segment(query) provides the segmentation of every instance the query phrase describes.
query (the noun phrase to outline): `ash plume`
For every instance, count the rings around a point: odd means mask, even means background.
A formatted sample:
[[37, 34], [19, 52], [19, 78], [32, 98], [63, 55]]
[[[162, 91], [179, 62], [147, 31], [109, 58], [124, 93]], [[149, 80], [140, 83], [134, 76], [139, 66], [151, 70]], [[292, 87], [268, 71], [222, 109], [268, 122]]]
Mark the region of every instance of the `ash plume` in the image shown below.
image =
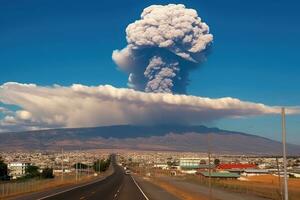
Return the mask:
[[113, 60], [120, 68], [129, 74], [128, 83], [129, 87], [146, 92], [165, 93], [185, 93], [188, 82], [189, 71], [196, 67], [204, 61], [209, 48], [214, 37], [210, 34], [208, 25], [202, 21], [194, 9], [187, 9], [183, 4], [170, 4], [168, 5], [153, 5], [144, 9], [140, 19], [128, 25], [126, 31], [127, 46], [120, 50], [114, 50], [112, 56]]

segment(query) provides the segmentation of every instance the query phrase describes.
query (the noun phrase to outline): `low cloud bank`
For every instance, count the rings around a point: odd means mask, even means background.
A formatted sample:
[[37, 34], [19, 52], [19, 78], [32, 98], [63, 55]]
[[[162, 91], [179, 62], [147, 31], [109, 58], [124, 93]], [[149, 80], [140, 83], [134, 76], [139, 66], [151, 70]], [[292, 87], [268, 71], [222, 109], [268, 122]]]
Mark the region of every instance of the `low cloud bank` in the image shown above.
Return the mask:
[[[0, 108], [1, 112], [5, 113], [5, 117], [0, 121], [1, 131], [33, 130], [37, 129], [63, 127], [81, 127], [98, 126], [120, 124], [168, 124], [172, 123], [193, 124], [199, 124], [224, 118], [243, 117], [259, 115], [271, 115], [280, 113], [280, 108], [275, 106], [269, 106], [262, 104], [243, 101], [235, 98], [228, 97], [215, 99], [193, 96], [181, 95], [177, 95], [166, 93], [148, 93], [136, 91], [132, 89], [118, 88], [108, 85], [103, 85], [91, 87], [78, 84], [67, 87], [56, 85], [50, 87], [38, 86], [34, 84], [24, 84], [9, 82], [0, 86], [0, 102], [4, 104], [16, 105], [22, 109], [15, 111], [10, 111], [6, 108]], [[288, 114], [299, 113], [299, 108], [288, 108]]]

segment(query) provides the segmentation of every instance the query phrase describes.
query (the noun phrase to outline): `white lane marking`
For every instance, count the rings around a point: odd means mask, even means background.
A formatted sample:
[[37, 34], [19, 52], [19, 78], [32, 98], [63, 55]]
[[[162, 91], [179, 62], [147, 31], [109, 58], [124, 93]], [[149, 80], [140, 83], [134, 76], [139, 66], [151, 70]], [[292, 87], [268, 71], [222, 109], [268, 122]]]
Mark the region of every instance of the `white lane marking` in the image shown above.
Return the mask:
[[41, 200], [46, 199], [50, 197], [52, 197], [63, 193], [68, 192], [75, 189], [87, 186], [98, 182], [102, 181], [111, 176], [110, 174], [109, 176], [108, 176], [104, 178], [102, 178], [98, 180], [96, 180], [92, 182], [87, 183], [87, 184], [76, 186], [72, 188], [59, 192], [45, 196], [46, 197], [42, 197], [36, 200]]
[[146, 200], [150, 200], [149, 199], [140, 187], [133, 177], [130, 175], [135, 184], [143, 195]]
[[116, 199], [119, 193], [120, 189], [121, 188], [123, 184], [121, 184], [117, 191], [117, 192], [114, 197], [114, 199]]

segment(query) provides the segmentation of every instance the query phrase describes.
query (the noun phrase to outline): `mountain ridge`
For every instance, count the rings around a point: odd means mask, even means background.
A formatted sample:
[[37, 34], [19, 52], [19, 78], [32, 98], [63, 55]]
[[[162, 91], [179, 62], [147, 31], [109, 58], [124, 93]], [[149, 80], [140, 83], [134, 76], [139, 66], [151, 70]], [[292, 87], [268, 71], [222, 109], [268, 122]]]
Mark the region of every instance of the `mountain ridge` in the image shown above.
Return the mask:
[[[66, 128], [18, 132], [0, 133], [0, 150], [18, 149], [23, 150], [31, 150], [35, 149], [44, 150], [49, 150], [63, 147], [71, 150], [78, 149], [79, 146], [84, 149], [101, 148], [107, 148], [141, 150], [157, 150], [180, 151], [207, 151], [207, 136], [209, 132], [212, 136], [212, 144], [216, 153], [230, 153], [263, 154], [280, 154], [281, 150], [281, 143], [264, 137], [236, 131], [223, 130], [215, 127], [211, 128], [201, 125], [195, 126], [173, 125], [140, 126], [134, 125], [117, 125], [113, 126], [92, 127], [80, 128]], [[288, 144], [288, 153], [293, 154], [300, 154], [300, 145]]]
[[[60, 132], [67, 132], [71, 131], [78, 134], [83, 131], [85, 135], [91, 136], [95, 133], [90, 134], [90, 130], [95, 131], [105, 131], [107, 132], [96, 133], [97, 137], [100, 135], [105, 138], [113, 137], [116, 138], [120, 138], [143, 137], [147, 137], [155, 135], [164, 135], [170, 132], [178, 133], [189, 132], [208, 133], [212, 132], [216, 132], [225, 134], [228, 133], [232, 134], [251, 135], [251, 136], [263, 138], [273, 140], [262, 136], [260, 136], [251, 134], [237, 131], [232, 131], [216, 128], [218, 127], [207, 127], [203, 125], [194, 125], [190, 126], [178, 125], [158, 125], [154, 126], [142, 125], [126, 125], [115, 125], [107, 126], [91, 127], [69, 128], [62, 128], [46, 129], [29, 131], [7, 132], [0, 133], [1, 134], [21, 134], [32, 133], [34, 134], [51, 132], [55, 131]], [[130, 133], [130, 135], [122, 133], [120, 136], [119, 131], [124, 130], [124, 128], [131, 129], [135, 131], [134, 133]], [[146, 135], [145, 133], [141, 134], [141, 129], [149, 131]], [[158, 131], [154, 134], [153, 131]], [[109, 132], [106, 131], [109, 129]], [[113, 132], [113, 135], [110, 134]]]

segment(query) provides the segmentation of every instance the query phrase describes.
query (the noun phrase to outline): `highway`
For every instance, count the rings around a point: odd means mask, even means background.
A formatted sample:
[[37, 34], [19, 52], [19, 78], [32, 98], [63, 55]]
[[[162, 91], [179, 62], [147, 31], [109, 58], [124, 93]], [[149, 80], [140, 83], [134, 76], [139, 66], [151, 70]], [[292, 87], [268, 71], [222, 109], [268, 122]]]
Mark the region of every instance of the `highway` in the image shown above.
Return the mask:
[[117, 165], [116, 161], [114, 156], [112, 156], [112, 164], [114, 168], [114, 173], [110, 176], [103, 180], [96, 182], [73, 188], [68, 189], [64, 191], [61, 191], [57, 193], [44, 195], [42, 193], [39, 197], [33, 196], [28, 196], [23, 199], [30, 200], [28, 199], [49, 200], [148, 200], [148, 198], [137, 184], [131, 175], [125, 175], [123, 168]]

